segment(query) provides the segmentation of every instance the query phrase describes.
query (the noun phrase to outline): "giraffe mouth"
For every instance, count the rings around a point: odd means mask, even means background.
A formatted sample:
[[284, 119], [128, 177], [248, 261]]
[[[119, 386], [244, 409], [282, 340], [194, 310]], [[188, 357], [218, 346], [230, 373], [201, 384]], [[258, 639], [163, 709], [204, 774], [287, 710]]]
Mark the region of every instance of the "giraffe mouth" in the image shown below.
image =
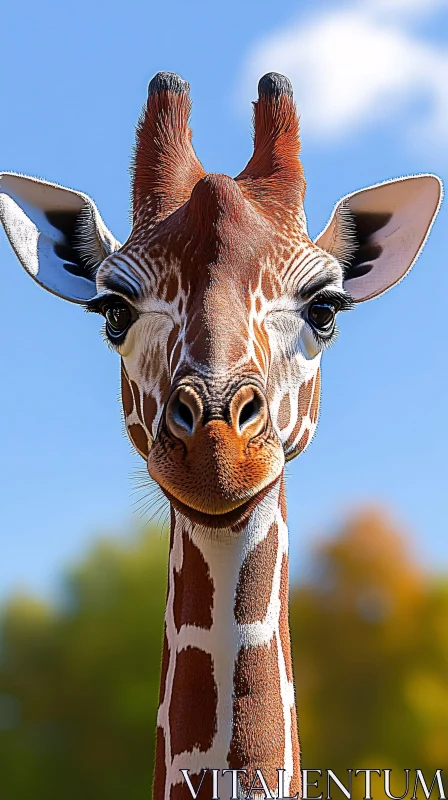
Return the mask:
[[234, 532], [238, 532], [242, 530], [248, 522], [249, 518], [256, 507], [269, 492], [278, 479], [278, 475], [274, 480], [258, 492], [251, 498], [235, 508], [229, 511], [215, 514], [200, 511], [185, 504], [165, 489], [161, 487], [167, 498], [175, 509], [192, 522], [197, 525], [213, 529], [230, 529]]

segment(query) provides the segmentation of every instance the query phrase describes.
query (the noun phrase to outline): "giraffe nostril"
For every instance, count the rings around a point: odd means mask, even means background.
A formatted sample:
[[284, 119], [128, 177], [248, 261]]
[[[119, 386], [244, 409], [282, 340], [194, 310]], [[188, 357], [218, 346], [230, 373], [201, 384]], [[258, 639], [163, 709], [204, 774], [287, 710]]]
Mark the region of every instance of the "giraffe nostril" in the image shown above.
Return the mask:
[[194, 429], [194, 419], [193, 414], [190, 408], [179, 398], [177, 398], [177, 402], [173, 410], [173, 416], [178, 424], [184, 426], [189, 433], [192, 433]]
[[243, 405], [240, 411], [238, 419], [238, 427], [241, 432], [245, 426], [256, 419], [260, 411], [260, 401], [258, 397], [254, 396], [254, 397]]
[[232, 399], [230, 406], [230, 413], [233, 427], [239, 435], [243, 435], [244, 439], [250, 440], [261, 434], [266, 428], [268, 418], [267, 403], [263, 393], [255, 386], [246, 384], [237, 391]]
[[193, 435], [198, 424], [202, 416], [202, 404], [200, 398], [191, 387], [181, 387], [173, 393], [167, 405], [166, 418], [167, 426], [171, 433], [178, 438], [187, 439]]

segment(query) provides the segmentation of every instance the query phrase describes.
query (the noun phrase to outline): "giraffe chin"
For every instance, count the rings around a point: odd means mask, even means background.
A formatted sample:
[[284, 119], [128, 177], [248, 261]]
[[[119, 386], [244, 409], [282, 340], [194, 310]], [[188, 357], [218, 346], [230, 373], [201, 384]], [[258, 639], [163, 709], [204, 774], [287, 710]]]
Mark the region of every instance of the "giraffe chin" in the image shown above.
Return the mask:
[[208, 528], [217, 530], [230, 528], [233, 532], [237, 533], [244, 529], [251, 515], [256, 507], [264, 498], [278, 480], [277, 476], [273, 481], [248, 500], [237, 507], [227, 512], [215, 514], [199, 511], [185, 504], [165, 489], [161, 487], [165, 495], [175, 509], [193, 523]]

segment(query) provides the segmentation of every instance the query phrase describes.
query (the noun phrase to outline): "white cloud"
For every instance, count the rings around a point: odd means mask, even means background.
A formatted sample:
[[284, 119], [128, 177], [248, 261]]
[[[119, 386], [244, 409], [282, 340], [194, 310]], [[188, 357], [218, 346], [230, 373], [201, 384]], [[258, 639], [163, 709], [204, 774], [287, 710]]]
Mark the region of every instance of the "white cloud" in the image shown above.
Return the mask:
[[412, 102], [424, 100], [424, 119], [415, 119], [412, 113], [404, 117], [409, 135], [448, 142], [448, 50], [421, 36], [418, 29], [423, 18], [432, 16], [440, 6], [447, 6], [447, 0], [359, 0], [354, 3], [323, 9], [263, 40], [249, 53], [243, 83], [245, 96], [253, 96], [254, 85], [261, 75], [270, 70], [284, 73], [292, 80], [304, 127], [316, 137], [326, 139], [351, 134], [356, 127], [386, 118], [390, 119], [411, 107]]

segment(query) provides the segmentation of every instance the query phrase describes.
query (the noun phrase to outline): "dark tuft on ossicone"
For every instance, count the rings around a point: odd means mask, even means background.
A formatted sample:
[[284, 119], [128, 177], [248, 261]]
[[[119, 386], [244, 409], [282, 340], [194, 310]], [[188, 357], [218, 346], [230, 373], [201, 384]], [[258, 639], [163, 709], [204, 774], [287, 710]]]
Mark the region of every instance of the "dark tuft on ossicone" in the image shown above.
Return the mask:
[[282, 95], [286, 95], [291, 98], [293, 97], [293, 90], [292, 85], [288, 78], [278, 73], [271, 72], [264, 75], [260, 80], [258, 86], [258, 91], [259, 97], [274, 97], [278, 98]]
[[148, 97], [161, 92], [171, 92], [175, 94], [189, 93], [190, 84], [175, 73], [167, 72], [158, 72], [151, 80], [148, 87]]

